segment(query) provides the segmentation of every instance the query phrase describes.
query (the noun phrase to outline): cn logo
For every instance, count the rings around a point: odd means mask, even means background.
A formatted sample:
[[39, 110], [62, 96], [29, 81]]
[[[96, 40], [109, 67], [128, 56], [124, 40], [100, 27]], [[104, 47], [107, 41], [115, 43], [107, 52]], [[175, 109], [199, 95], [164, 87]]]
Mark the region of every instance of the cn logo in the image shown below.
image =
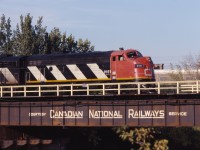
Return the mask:
[[144, 72], [145, 76], [152, 76], [152, 71], [149, 69], [145, 69]]

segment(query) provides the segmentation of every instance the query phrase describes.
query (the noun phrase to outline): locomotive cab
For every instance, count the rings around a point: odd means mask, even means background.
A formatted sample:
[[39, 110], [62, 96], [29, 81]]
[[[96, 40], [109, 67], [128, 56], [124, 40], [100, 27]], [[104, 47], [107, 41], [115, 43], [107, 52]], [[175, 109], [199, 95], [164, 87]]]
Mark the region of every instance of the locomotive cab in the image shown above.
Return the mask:
[[153, 63], [150, 57], [143, 57], [141, 53], [135, 50], [131, 49], [127, 50], [116, 51], [111, 54], [110, 63], [111, 61], [111, 79], [114, 80], [123, 80], [128, 81], [126, 80], [137, 81], [154, 81], [155, 79], [153, 69]]

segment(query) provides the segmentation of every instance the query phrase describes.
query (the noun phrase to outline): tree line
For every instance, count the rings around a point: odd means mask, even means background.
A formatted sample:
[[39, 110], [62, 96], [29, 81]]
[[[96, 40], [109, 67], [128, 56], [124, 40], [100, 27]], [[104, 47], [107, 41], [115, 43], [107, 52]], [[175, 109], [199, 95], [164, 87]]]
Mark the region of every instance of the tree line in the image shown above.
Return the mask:
[[0, 25], [0, 52], [6, 54], [18, 56], [18, 55], [25, 56], [31, 55], [34, 54], [47, 54], [59, 52], [67, 53], [90, 52], [94, 51], [94, 46], [92, 46], [90, 41], [87, 38], [86, 40], [80, 39], [76, 40], [72, 34], [68, 36], [67, 36], [66, 32], [62, 33], [59, 29], [60, 28], [55, 27], [50, 31], [52, 32], [47, 32], [47, 27], [42, 25], [43, 21], [43, 17], [39, 17], [36, 24], [34, 26], [33, 23], [33, 18], [29, 13], [25, 16], [21, 15], [20, 20], [17, 24], [15, 29], [12, 29], [11, 23], [11, 19], [9, 17], [8, 20], [4, 14], [1, 16]]

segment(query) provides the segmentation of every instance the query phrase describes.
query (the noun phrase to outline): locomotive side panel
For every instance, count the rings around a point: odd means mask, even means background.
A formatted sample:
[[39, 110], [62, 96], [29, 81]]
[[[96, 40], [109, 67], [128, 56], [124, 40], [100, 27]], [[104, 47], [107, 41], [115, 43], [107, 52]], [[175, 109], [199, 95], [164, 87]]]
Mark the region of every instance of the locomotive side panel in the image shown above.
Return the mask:
[[118, 55], [113, 55], [111, 58], [111, 76], [112, 80], [132, 80], [134, 76], [133, 73], [133, 68], [130, 66], [132, 66], [130, 62], [125, 58], [123, 54], [116, 54]]
[[51, 55], [45, 55], [36, 57], [34, 56], [28, 58], [26, 64], [27, 62], [26, 79], [27, 83], [34, 83], [47, 82], [51, 83], [68, 82], [91, 81], [106, 80], [110, 80], [110, 63], [109, 61], [111, 52], [101, 52], [97, 53], [93, 52], [94, 53], [80, 54], [73, 54]]
[[0, 85], [5, 85], [10, 84], [14, 85], [15, 84], [22, 84], [24, 83], [24, 79], [23, 76], [24, 72], [21, 62], [23, 62], [23, 57], [17, 57], [9, 56], [11, 57], [6, 57], [0, 58]]

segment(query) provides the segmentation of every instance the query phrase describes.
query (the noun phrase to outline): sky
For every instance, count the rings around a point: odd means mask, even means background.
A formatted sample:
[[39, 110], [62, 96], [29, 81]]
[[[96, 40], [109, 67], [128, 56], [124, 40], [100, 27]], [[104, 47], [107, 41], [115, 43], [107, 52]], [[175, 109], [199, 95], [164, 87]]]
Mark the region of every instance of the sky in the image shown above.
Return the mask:
[[17, 22], [18, 24], [20, 15], [26, 16], [29, 12], [35, 22], [41, 15], [43, 18], [43, 26], [47, 26], [49, 32], [55, 27], [59, 28], [64, 33], [65, 31], [68, 35], [72, 34], [77, 39], [81, 38], [84, 39], [88, 39], [95, 47], [95, 51], [99, 51], [116, 50], [122, 47], [125, 49], [132, 48], [140, 51], [145, 56], [150, 56], [155, 63], [164, 63], [166, 69], [168, 68], [170, 63], [175, 64], [180, 64], [186, 56], [191, 55], [196, 56], [200, 55], [200, 0], [56, 0], [0, 0], [0, 15], [4, 14], [6, 18], [10, 17], [13, 30], [15, 29]]

